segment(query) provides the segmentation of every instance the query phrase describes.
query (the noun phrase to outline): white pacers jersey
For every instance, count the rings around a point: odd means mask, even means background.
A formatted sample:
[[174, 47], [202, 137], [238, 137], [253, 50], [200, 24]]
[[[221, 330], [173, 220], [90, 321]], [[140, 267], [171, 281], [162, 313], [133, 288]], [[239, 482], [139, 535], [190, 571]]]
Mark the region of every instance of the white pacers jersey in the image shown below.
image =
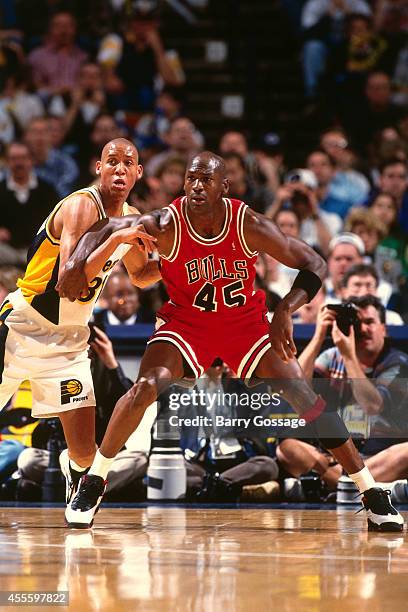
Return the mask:
[[[18, 281], [17, 298], [23, 297], [27, 303], [52, 324], [60, 326], [87, 326], [95, 303], [103, 288], [114, 265], [124, 256], [131, 246], [126, 244], [119, 245], [115, 251], [105, 263], [100, 273], [91, 280], [86, 297], [78, 299], [72, 302], [65, 298], [61, 298], [55, 288], [58, 280], [60, 253], [60, 240], [52, 235], [50, 228], [54, 217], [66, 199], [66, 197], [58, 203], [40, 228], [28, 252], [28, 263], [24, 277]], [[99, 219], [107, 218], [98, 188], [94, 186], [76, 191], [72, 195], [87, 195], [94, 203], [98, 211]], [[17, 303], [21, 303], [20, 299], [12, 299], [14, 294], [8, 296], [12, 305], [18, 308]], [[123, 204], [123, 215], [128, 214], [128, 203]]]

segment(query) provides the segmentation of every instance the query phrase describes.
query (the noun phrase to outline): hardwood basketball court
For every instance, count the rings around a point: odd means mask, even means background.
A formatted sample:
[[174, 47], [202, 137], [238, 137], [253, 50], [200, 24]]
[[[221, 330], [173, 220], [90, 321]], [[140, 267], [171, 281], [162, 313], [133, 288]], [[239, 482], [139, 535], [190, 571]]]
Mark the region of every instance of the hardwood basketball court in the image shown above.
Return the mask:
[[198, 611], [214, 612], [275, 610], [284, 612], [293, 610], [313, 612], [322, 610], [359, 612], [408, 609], [408, 539], [406, 534], [383, 534], [367, 533], [364, 514], [355, 515], [355, 509], [301, 509], [294, 506], [274, 507], [183, 507], [154, 505], [120, 508], [104, 507], [98, 515], [93, 530], [67, 530], [63, 523], [63, 508], [1, 507], [0, 511], [1, 591], [69, 591], [69, 609], [76, 612], [99, 611]]

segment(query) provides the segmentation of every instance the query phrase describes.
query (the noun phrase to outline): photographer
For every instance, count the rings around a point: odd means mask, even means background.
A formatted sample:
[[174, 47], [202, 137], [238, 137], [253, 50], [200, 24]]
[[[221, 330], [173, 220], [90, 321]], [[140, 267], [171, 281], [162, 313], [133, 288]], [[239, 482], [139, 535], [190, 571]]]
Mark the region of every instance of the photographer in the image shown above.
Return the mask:
[[[344, 419], [355, 425], [353, 433], [362, 439], [361, 444], [366, 455], [372, 455], [408, 437], [405, 412], [408, 394], [405, 378], [408, 372], [408, 355], [390, 347], [386, 339], [385, 310], [379, 299], [371, 294], [357, 298], [352, 298], [347, 305], [336, 306], [337, 312], [329, 306], [324, 306], [319, 313], [314, 336], [299, 358], [299, 362], [306, 376], [329, 379], [329, 386], [326, 391], [330, 396], [330, 400], [341, 413]], [[326, 350], [319, 354], [329, 328], [335, 347]], [[350, 303], [358, 307], [355, 312]], [[389, 478], [393, 479], [395, 475], [390, 473]]]
[[283, 208], [293, 209], [300, 221], [300, 238], [327, 257], [329, 250], [329, 244], [333, 236], [340, 232], [342, 227], [342, 222], [339, 215], [321, 210], [316, 191], [318, 185], [314, 173], [305, 169], [294, 169], [286, 176], [284, 185], [277, 190], [275, 200], [266, 213], [267, 217], [274, 219], [279, 211]]

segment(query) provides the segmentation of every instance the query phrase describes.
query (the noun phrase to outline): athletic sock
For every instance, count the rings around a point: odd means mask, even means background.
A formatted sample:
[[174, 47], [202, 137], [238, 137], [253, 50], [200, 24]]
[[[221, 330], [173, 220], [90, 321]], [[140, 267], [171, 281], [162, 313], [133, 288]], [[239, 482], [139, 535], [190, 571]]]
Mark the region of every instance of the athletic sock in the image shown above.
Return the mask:
[[71, 459], [69, 461], [69, 465], [71, 477], [74, 481], [79, 481], [82, 476], [89, 470], [89, 465], [88, 467], [84, 467], [80, 466]]
[[360, 493], [363, 493], [369, 489], [375, 487], [376, 483], [368, 468], [366, 466], [361, 470], [354, 474], [349, 474], [349, 476], [354, 482], [359, 490]]
[[89, 466], [83, 467], [78, 464], [70, 458], [69, 461], [70, 466], [71, 470], [72, 470], [79, 473], [83, 472], [88, 469], [89, 469]]
[[113, 462], [115, 458], [108, 458], [102, 455], [100, 451], [97, 449], [93, 463], [89, 471], [90, 474], [99, 476], [106, 480], [108, 473]]

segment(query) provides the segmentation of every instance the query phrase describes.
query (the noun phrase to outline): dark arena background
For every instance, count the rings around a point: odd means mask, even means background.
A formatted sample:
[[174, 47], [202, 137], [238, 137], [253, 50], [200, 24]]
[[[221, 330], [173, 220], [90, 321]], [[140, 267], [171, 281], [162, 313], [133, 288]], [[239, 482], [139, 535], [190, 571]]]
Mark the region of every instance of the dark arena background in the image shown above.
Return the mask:
[[[304, 241], [327, 262], [327, 274], [317, 295], [293, 314], [293, 335], [302, 372], [332, 412], [340, 414], [383, 496], [408, 519], [408, 2], [397, 0], [0, 0], [0, 344], [1, 372], [22, 348], [17, 342], [8, 354], [4, 352], [14, 293], [39, 242], [29, 249], [38, 231], [58, 202], [76, 190], [100, 184], [95, 164], [107, 142], [122, 137], [134, 142], [144, 171], [126, 200], [144, 214], [164, 207], [183, 195], [185, 173], [195, 155], [207, 149], [224, 158], [230, 197], [241, 200], [275, 224], [283, 235]], [[92, 529], [67, 528], [64, 521], [65, 483], [58, 458], [67, 448], [59, 418], [38, 418], [30, 413], [36, 383], [28, 381], [36, 360], [26, 359], [19, 389], [0, 411], [0, 609], [60, 607], [74, 611], [217, 611], [275, 610], [392, 612], [407, 609], [408, 542], [405, 529], [385, 532], [368, 529], [366, 498], [281, 394], [287, 381], [257, 379], [257, 386], [243, 384], [221, 354], [195, 382], [177, 379], [151, 406], [112, 464], [106, 493]], [[100, 291], [90, 324], [89, 353], [96, 400], [96, 442], [99, 447], [116, 403], [133, 385], [159, 310], [169, 297], [162, 281], [143, 288], [133, 285], [122, 263], [109, 261], [111, 277], [90, 284], [90, 295]], [[299, 273], [262, 251], [257, 258], [255, 288], [264, 292], [269, 321]], [[58, 386], [62, 406], [84, 400], [86, 388], [68, 369]], [[57, 263], [51, 278], [40, 277], [41, 292], [57, 299]], [[222, 278], [243, 278], [239, 260], [233, 271], [220, 261]], [[197, 304], [202, 311], [215, 310], [214, 294], [204, 293]], [[328, 427], [322, 438], [338, 438]], [[183, 355], [191, 375], [189, 349]], [[231, 287], [232, 306], [240, 303]], [[241, 340], [231, 332], [231, 347]]]

